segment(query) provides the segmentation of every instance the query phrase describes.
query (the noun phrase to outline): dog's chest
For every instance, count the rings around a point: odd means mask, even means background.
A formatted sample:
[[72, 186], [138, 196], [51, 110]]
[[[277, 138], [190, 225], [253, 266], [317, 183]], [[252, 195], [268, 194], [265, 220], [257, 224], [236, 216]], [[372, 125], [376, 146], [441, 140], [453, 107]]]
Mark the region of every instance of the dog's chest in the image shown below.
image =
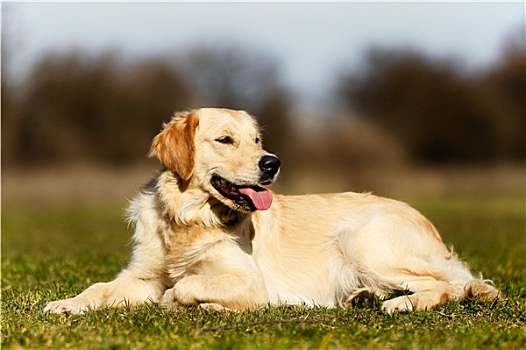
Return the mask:
[[225, 256], [225, 252], [234, 250], [240, 254], [245, 254], [246, 246], [250, 246], [250, 242], [243, 244], [244, 240], [239, 237], [233, 232], [229, 232], [223, 228], [214, 228], [198, 226], [195, 227], [187, 226], [173, 228], [169, 233], [165, 234], [165, 245], [166, 249], [165, 266], [166, 274], [173, 284], [182, 278], [191, 275], [206, 274], [206, 271], [212, 270], [213, 265], [223, 265], [228, 262], [228, 256]]

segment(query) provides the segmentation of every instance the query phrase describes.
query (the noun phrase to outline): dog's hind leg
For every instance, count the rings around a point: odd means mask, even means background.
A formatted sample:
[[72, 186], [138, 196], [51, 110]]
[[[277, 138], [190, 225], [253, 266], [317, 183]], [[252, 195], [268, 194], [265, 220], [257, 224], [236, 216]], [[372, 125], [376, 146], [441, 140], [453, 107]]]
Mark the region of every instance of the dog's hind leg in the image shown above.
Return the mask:
[[427, 310], [435, 306], [441, 305], [454, 298], [456, 287], [448, 282], [438, 280], [432, 277], [420, 276], [411, 276], [410, 278], [400, 278], [400, 289], [404, 288], [413, 294], [401, 296], [385, 301], [382, 306], [383, 311], [390, 313], [401, 311]]
[[408, 275], [399, 277], [391, 280], [398, 280], [400, 289], [405, 289], [413, 294], [401, 296], [388, 300], [383, 303], [382, 309], [390, 313], [397, 311], [427, 310], [435, 306], [441, 305], [451, 300], [455, 300], [474, 299], [480, 301], [490, 301], [500, 298], [500, 291], [487, 282], [480, 279], [471, 278], [468, 280], [460, 281], [450, 280], [452, 281], [440, 280], [430, 276], [412, 276]]

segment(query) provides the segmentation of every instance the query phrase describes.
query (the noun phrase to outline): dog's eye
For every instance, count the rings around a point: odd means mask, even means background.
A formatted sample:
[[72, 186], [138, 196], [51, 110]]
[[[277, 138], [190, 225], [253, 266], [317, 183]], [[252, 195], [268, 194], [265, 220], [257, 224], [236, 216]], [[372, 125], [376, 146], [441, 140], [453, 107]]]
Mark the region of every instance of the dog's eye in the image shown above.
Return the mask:
[[215, 140], [218, 142], [224, 144], [233, 144], [234, 142], [234, 140], [229, 136], [223, 136]]
[[260, 138], [258, 137], [255, 138], [255, 143], [258, 144], [260, 143]]

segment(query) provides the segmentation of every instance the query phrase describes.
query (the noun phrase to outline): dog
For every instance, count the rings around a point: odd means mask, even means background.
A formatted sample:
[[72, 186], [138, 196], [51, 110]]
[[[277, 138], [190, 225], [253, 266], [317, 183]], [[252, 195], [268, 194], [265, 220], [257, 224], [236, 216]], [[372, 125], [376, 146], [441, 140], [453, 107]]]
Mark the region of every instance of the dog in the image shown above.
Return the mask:
[[[128, 220], [135, 225], [130, 263], [112, 282], [94, 284], [73, 298], [48, 303], [43, 311], [56, 314], [79, 314], [105, 307], [118, 307], [158, 302], [163, 308], [172, 309], [193, 305], [219, 311], [234, 310], [241, 311], [282, 304], [301, 304], [331, 307], [353, 307], [365, 297], [376, 296], [383, 300], [382, 309], [389, 313], [418, 310], [426, 310], [449, 301], [467, 299], [494, 300], [501, 294], [489, 281], [475, 278], [465, 263], [446, 247], [434, 226], [417, 211], [405, 203], [364, 193], [317, 194], [294, 196], [277, 195], [262, 187], [272, 184], [279, 175], [281, 163], [276, 156], [264, 150], [260, 132], [255, 119], [245, 112], [218, 108], [202, 108], [176, 114], [153, 140], [149, 154], [159, 159], [162, 169], [130, 203]], [[395, 291], [405, 291], [404, 295], [388, 299]]]

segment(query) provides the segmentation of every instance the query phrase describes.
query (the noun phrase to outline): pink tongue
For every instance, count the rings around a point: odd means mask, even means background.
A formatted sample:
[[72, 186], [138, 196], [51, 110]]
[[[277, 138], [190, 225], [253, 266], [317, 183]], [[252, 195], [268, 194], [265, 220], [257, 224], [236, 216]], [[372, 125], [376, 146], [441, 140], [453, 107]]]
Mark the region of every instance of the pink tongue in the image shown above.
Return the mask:
[[249, 197], [253, 203], [257, 210], [265, 210], [269, 209], [272, 203], [273, 198], [271, 193], [267, 190], [260, 187], [239, 187], [238, 189], [240, 193]]

